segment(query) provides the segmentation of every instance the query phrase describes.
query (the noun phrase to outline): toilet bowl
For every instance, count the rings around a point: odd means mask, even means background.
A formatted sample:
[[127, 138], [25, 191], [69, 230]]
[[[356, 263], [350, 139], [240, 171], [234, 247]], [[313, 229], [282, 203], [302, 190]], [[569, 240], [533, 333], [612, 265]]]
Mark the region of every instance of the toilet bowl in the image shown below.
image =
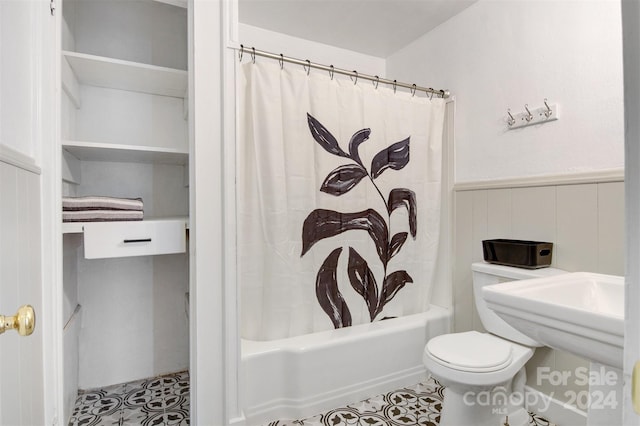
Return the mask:
[[529, 270], [485, 263], [474, 263], [472, 267], [475, 304], [486, 333], [474, 331], [446, 334], [430, 339], [424, 349], [423, 361], [430, 375], [446, 387], [439, 426], [494, 426], [504, 424], [507, 418], [509, 426], [523, 426], [529, 424], [529, 416], [524, 406], [524, 388], [526, 381], [525, 364], [533, 356], [535, 348], [543, 345], [516, 331], [489, 309], [482, 298], [480, 289], [484, 286], [503, 282], [561, 274], [566, 272], [552, 268]]

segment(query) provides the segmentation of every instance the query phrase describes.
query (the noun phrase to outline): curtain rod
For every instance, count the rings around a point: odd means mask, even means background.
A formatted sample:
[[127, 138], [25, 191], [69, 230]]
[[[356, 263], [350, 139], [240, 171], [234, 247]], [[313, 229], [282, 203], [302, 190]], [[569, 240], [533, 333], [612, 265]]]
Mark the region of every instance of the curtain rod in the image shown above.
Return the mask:
[[363, 79], [373, 81], [376, 87], [380, 83], [391, 85], [395, 92], [396, 87], [401, 87], [410, 89], [414, 94], [416, 90], [434, 94], [445, 99], [450, 97], [450, 92], [447, 90], [439, 90], [396, 81], [375, 76], [359, 73], [355, 70], [351, 71], [344, 69], [336, 68], [332, 65], [328, 66], [294, 58], [255, 49], [256, 48], [245, 49], [244, 45], [240, 45], [239, 52], [239, 59], [241, 62], [245, 51], [250, 54], [253, 62], [255, 63], [255, 56], [265, 57], [278, 60], [282, 66], [283, 62], [293, 63], [306, 67], [328, 71], [332, 78], [334, 73], [350, 76], [357, 83], [357, 79]]

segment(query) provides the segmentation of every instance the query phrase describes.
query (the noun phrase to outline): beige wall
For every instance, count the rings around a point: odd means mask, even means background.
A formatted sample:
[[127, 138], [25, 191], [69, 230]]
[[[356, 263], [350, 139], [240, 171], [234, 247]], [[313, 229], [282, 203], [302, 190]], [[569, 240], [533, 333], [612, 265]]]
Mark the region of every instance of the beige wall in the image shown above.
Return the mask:
[[[499, 189], [460, 190], [454, 192], [455, 213], [454, 226], [453, 290], [454, 294], [454, 331], [484, 330], [475, 310], [472, 291], [471, 263], [483, 260], [481, 240], [495, 238], [507, 238], [554, 242], [552, 266], [572, 272], [585, 271], [619, 275], [624, 275], [624, 182], [598, 183]], [[567, 387], [553, 386], [546, 382], [536, 383], [537, 367], [547, 366], [552, 370], [575, 372], [576, 367], [588, 367], [587, 361], [567, 353], [546, 348], [539, 348], [527, 365], [528, 385], [560, 400], [567, 400], [564, 395], [567, 390], [587, 390], [574, 384], [570, 379]]]

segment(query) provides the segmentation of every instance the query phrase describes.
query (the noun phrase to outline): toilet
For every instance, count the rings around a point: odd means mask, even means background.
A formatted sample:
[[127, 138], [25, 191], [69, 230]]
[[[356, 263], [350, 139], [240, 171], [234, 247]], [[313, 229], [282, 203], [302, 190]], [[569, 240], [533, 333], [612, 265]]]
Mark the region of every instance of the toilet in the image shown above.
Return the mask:
[[542, 277], [566, 273], [560, 269], [548, 268], [532, 270], [479, 262], [472, 264], [473, 288], [475, 305], [486, 333], [474, 331], [441, 335], [430, 339], [424, 349], [423, 361], [431, 376], [445, 386], [443, 405], [439, 426], [495, 426], [505, 424], [507, 417], [509, 426], [523, 426], [529, 424], [529, 416], [524, 406], [524, 388], [526, 381], [525, 363], [532, 357], [536, 347], [544, 346], [513, 328], [487, 307], [481, 293], [482, 287], [503, 282]]

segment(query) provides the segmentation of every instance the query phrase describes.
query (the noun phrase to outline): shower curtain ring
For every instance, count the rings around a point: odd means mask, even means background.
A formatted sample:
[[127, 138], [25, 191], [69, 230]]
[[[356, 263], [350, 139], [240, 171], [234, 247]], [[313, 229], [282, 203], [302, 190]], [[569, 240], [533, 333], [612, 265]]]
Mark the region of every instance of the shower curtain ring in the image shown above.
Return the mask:
[[241, 43], [240, 47], [239, 56], [239, 62], [242, 62], [244, 51], [244, 47]]
[[311, 64], [309, 60], [308, 59], [304, 60], [307, 62], [307, 66], [303, 65], [303, 69], [306, 71], [307, 76], [309, 76], [311, 67]]
[[284, 64], [284, 57], [282, 53], [280, 55], [279, 63], [281, 70], [283, 70]]
[[396, 93], [397, 85], [397, 80], [394, 80], [393, 83], [393, 88], [394, 94]]
[[355, 81], [350, 75], [350, 80], [351, 78], [353, 82], [354, 80], [354, 85], [358, 84], [357, 83], [358, 77], [358, 72], [355, 70], [353, 70], [353, 72], [355, 75]]
[[376, 90], [378, 88], [379, 80], [379, 76], [375, 75], [376, 79], [375, 81], [372, 81], [372, 83], [375, 87]]
[[433, 88], [429, 88], [430, 94], [431, 92], [430, 101], [433, 99], [434, 93], [435, 92]]
[[415, 95], [417, 86], [415, 85], [417, 84], [412, 84], [411, 94], [413, 98]]
[[329, 75], [330, 75], [331, 80], [333, 80], [334, 74], [334, 66], [332, 65], [330, 65]]
[[255, 58], [256, 54], [255, 51], [255, 47], [252, 47], [251, 59], [253, 64], [255, 64]]

